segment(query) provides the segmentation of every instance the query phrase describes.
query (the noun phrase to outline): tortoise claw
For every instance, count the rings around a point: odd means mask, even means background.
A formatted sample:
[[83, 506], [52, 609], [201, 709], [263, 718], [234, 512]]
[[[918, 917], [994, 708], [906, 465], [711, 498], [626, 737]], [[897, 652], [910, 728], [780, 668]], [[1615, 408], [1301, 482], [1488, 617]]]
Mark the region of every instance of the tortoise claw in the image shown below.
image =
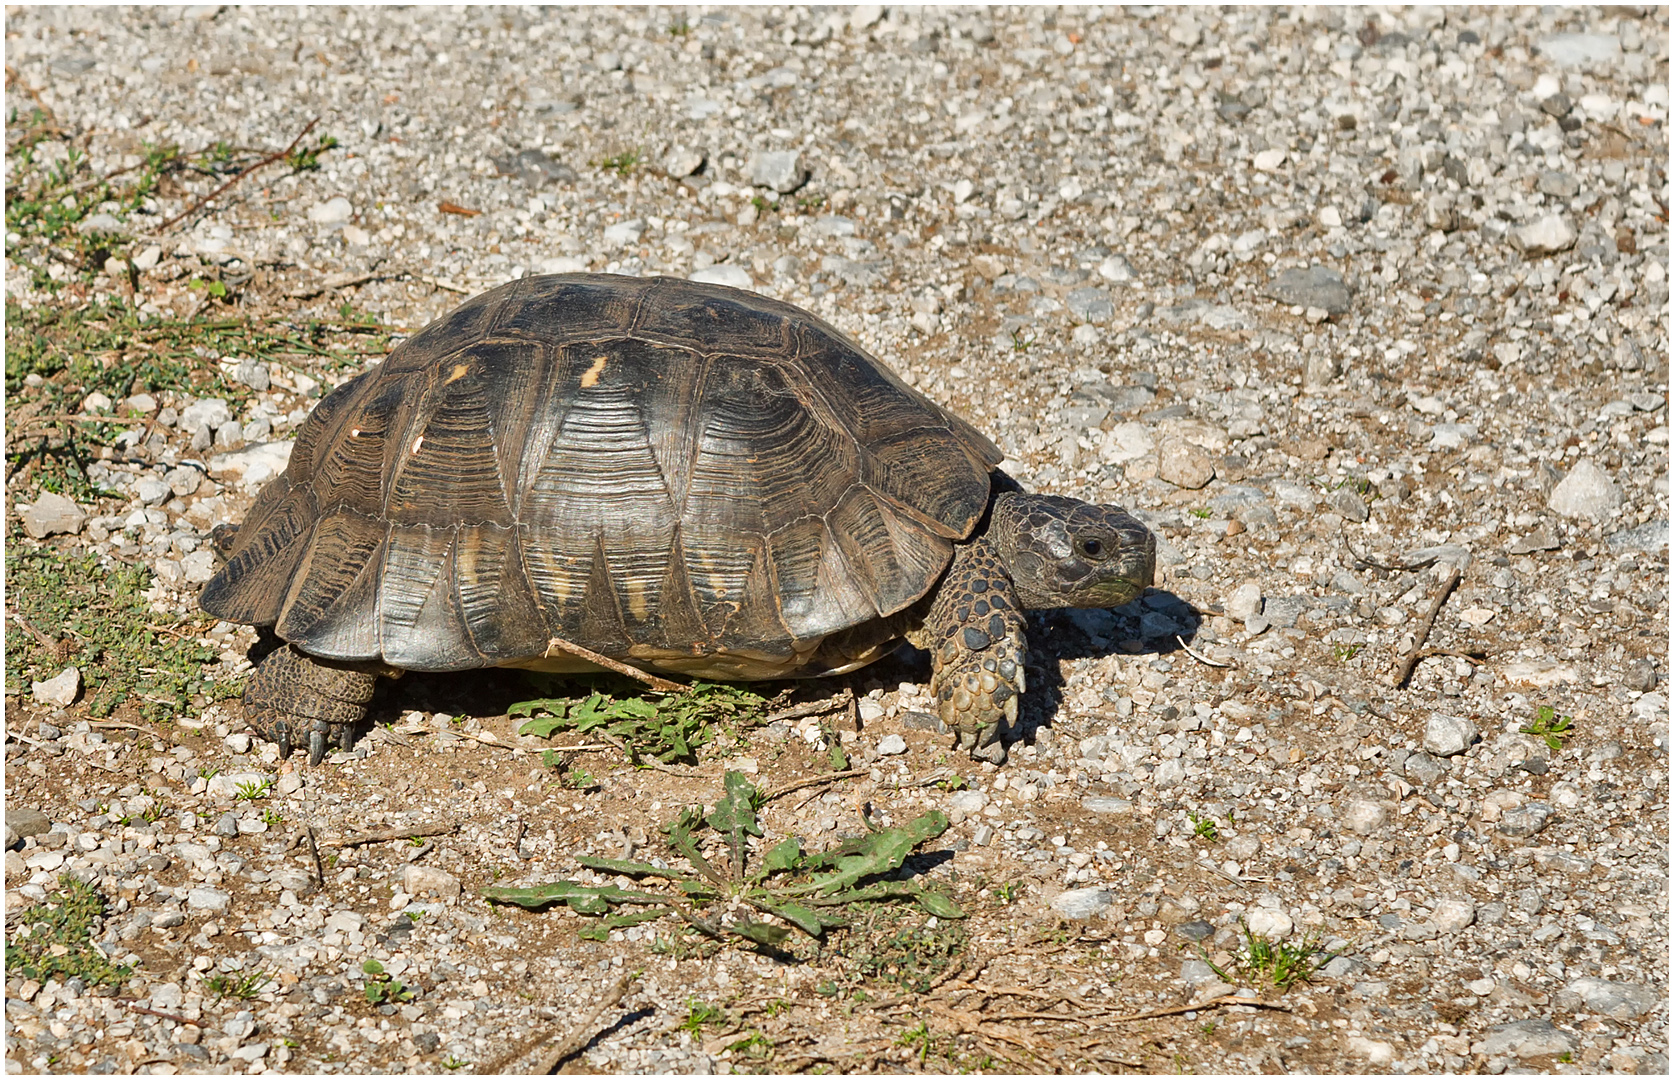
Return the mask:
[[290, 725], [283, 721], [274, 724], [273, 740], [278, 746], [279, 760], [283, 761], [289, 757], [295, 747], [292, 737]]
[[319, 728], [313, 728], [309, 734], [309, 752], [308, 765], [315, 766], [320, 764], [326, 755], [327, 743], [325, 731]]

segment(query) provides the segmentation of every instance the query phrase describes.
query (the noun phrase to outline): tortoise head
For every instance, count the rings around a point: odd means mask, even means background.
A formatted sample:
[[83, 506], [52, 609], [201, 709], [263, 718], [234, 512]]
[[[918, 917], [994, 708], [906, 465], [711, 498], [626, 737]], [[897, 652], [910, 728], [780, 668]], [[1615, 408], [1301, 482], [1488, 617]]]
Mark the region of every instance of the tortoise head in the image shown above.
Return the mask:
[[1153, 581], [1156, 539], [1145, 526], [1121, 507], [1093, 504], [1066, 497], [1007, 492], [995, 499], [988, 534], [1009, 570], [1020, 599], [1028, 608], [1105, 608], [1125, 605], [1138, 598]]

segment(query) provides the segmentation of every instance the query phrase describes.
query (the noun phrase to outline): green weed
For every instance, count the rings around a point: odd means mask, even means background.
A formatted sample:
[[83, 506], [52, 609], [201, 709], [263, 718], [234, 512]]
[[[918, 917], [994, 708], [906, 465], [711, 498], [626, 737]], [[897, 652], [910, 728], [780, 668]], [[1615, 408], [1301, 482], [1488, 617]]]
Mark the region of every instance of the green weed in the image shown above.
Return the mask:
[[727, 1024], [727, 1015], [723, 1009], [695, 998], [689, 998], [686, 1003], [686, 1017], [679, 1026], [679, 1030], [683, 1030], [696, 1037], [701, 1037], [703, 1028], [710, 1025], [721, 1026]]
[[1212, 843], [1219, 841], [1217, 826], [1213, 818], [1201, 815], [1188, 811], [1187, 816], [1192, 823], [1194, 837]]
[[670, 36], [680, 38], [687, 36], [691, 29], [688, 19], [683, 15], [679, 15], [672, 20], [667, 29]]
[[602, 159], [594, 164], [602, 170], [616, 173], [618, 177], [625, 178], [642, 162], [643, 158], [638, 150], [630, 150]]
[[[951, 899], [913, 879], [895, 876], [914, 849], [945, 832], [949, 820], [939, 811], [931, 811], [903, 826], [880, 829], [817, 853], [804, 852], [800, 837], [788, 837], [751, 859], [750, 839], [765, 837], [756, 815], [763, 796], [740, 772], [725, 773], [724, 794], [711, 811], [689, 806], [663, 828], [668, 848], [691, 868], [682, 870], [641, 861], [580, 856], [575, 861], [596, 872], [667, 881], [670, 888], [657, 891], [586, 885], [567, 879], [529, 887], [488, 887], [481, 892], [489, 900], [536, 909], [561, 902], [580, 915], [602, 918], [582, 931], [585, 936], [602, 940], [613, 930], [648, 922], [677, 911], [699, 931], [716, 940], [742, 939], [770, 949], [780, 946], [794, 929], [816, 939], [849, 921], [833, 910], [865, 902], [909, 901], [941, 919], [960, 919], [964, 913]], [[736, 902], [782, 920], [788, 927], [743, 917], [725, 926], [692, 915], [686, 905], [704, 906]], [[613, 909], [629, 904], [643, 910], [611, 916]], [[712, 855], [703, 854], [705, 841], [711, 842]], [[720, 855], [713, 854], [713, 841], [720, 841]]]
[[1364, 648], [1363, 644], [1345, 644], [1334, 646], [1334, 652], [1338, 661], [1346, 663], [1352, 660]]
[[[68, 554], [53, 547], [30, 548], [14, 533], [7, 558], [8, 595], [17, 612], [40, 637], [8, 619], [6, 629], [7, 694], [25, 694], [31, 679], [50, 678], [70, 662], [81, 668], [85, 701], [92, 717], [107, 717], [122, 702], [130, 702], [144, 719], [162, 723], [185, 711], [196, 696], [215, 700], [237, 693], [233, 685], [205, 682], [203, 667], [216, 661], [217, 653], [180, 630], [193, 624], [157, 614], [144, 594], [152, 582], [149, 567], [112, 562], [106, 566], [98, 555]], [[40, 638], [58, 643], [50, 648]]]
[[268, 796], [272, 786], [272, 780], [263, 779], [244, 782], [237, 787], [234, 797], [235, 801], [254, 801]]
[[1201, 944], [1198, 948], [1201, 956], [1222, 980], [1230, 984], [1267, 985], [1282, 993], [1297, 983], [1309, 981], [1311, 975], [1336, 954], [1324, 952], [1316, 935], [1310, 933], [1298, 944], [1271, 941], [1250, 931], [1241, 918], [1240, 927], [1244, 941], [1230, 972], [1214, 964]]
[[338, 140], [334, 136], [326, 135], [310, 143], [300, 145], [285, 156], [285, 163], [295, 171], [300, 172], [318, 169], [320, 155], [338, 146]]
[[240, 1000], [250, 1000], [262, 993], [265, 987], [274, 981], [273, 975], [265, 970], [259, 970], [246, 974], [218, 973], [204, 980], [204, 988], [217, 999], [232, 998]]
[[695, 763], [697, 749], [713, 741], [716, 727], [754, 726], [762, 721], [765, 704], [760, 696], [734, 687], [697, 682], [686, 692], [664, 695], [654, 701], [641, 697], [613, 699], [598, 691], [583, 699], [559, 698], [537, 699], [513, 704], [508, 711], [511, 716], [532, 716], [539, 711], [548, 714], [527, 721], [518, 732], [547, 738], [562, 730], [582, 735], [599, 731], [622, 744], [635, 766], [646, 756], [666, 764], [677, 762]]
[[404, 1003], [413, 1000], [413, 992], [397, 979], [387, 973], [380, 961], [369, 959], [362, 964], [362, 971], [367, 976], [364, 991], [367, 1001], [373, 1006]]
[[20, 976], [43, 983], [52, 978], [66, 980], [75, 976], [90, 986], [118, 987], [134, 974], [131, 966], [114, 964], [92, 944], [94, 936], [102, 927], [108, 901], [95, 887], [75, 878], [63, 877], [58, 890], [19, 916], [17, 933], [11, 933], [5, 948], [5, 965], [8, 978]]
[[1019, 353], [1025, 352], [1036, 344], [1037, 338], [1033, 335], [1025, 335], [1023, 330], [1021, 328], [1012, 330], [1010, 335], [1013, 351]]
[[1563, 740], [1572, 737], [1573, 716], [1557, 716], [1554, 707], [1543, 705], [1538, 707], [1535, 719], [1528, 725], [1519, 729], [1523, 733], [1542, 738], [1551, 751], [1557, 752], [1563, 749]]
[[1207, 520], [1211, 515], [1211, 510], [1208, 508], [1193, 508], [1189, 511], [1191, 515], [1201, 520]]

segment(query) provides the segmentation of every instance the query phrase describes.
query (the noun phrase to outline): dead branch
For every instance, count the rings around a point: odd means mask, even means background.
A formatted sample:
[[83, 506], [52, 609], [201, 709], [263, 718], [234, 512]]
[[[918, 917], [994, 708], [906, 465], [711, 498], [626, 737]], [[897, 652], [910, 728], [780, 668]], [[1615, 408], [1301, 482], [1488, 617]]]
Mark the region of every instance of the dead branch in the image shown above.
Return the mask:
[[1427, 638], [1439, 611], [1461, 580], [1460, 567], [1455, 563], [1449, 566], [1448, 573], [1432, 602], [1416, 634], [1412, 648], [1396, 671], [1392, 684], [1397, 690], [1406, 686], [1422, 656]]
[[163, 233], [180, 221], [194, 214], [255, 171], [286, 158], [319, 122], [321, 118], [317, 117], [308, 123], [290, 144], [283, 150], [270, 154], [245, 168], [208, 195], [200, 199], [186, 210], [164, 222], [155, 230], [155, 234]]

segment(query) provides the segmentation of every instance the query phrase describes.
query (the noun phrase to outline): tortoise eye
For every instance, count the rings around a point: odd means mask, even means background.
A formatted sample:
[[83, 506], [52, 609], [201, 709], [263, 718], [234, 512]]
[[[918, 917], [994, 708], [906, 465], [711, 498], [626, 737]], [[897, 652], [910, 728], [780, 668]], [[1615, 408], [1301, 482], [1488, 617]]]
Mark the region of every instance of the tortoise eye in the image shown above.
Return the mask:
[[1104, 555], [1104, 545], [1099, 539], [1090, 537], [1078, 540], [1075, 546], [1081, 555], [1093, 559], [1101, 559]]

